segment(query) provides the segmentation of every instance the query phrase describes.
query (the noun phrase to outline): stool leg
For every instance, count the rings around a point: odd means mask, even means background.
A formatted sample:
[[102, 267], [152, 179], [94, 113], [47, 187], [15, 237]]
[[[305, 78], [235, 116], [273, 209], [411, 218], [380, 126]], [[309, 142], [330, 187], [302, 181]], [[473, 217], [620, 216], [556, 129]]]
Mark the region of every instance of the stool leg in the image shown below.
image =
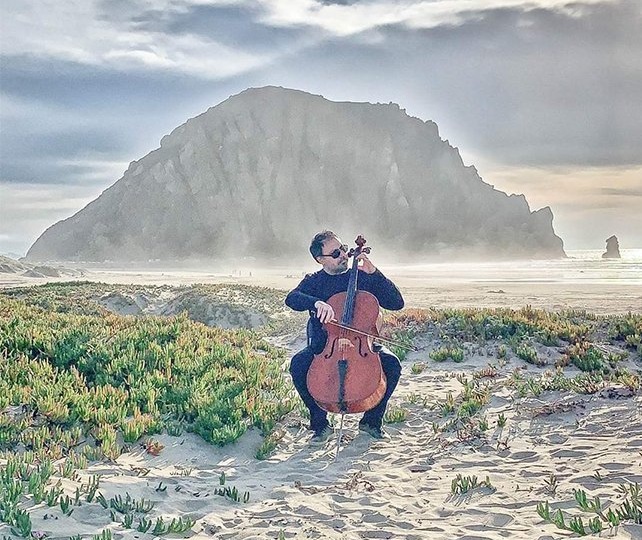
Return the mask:
[[338, 433], [337, 438], [337, 443], [335, 457], [335, 461], [337, 458], [339, 453], [342, 436], [343, 427], [343, 423], [345, 414], [343, 413], [342, 412], [340, 419], [340, 424]]

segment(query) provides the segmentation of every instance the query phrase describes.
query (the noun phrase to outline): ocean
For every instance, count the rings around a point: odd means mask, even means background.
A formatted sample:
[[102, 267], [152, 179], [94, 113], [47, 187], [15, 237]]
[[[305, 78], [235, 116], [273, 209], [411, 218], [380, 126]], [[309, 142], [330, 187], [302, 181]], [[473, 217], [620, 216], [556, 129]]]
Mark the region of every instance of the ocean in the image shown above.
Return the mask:
[[622, 259], [601, 259], [604, 250], [567, 250], [568, 259], [503, 261], [497, 262], [437, 263], [396, 265], [387, 265], [388, 271], [397, 274], [403, 274], [407, 279], [460, 283], [567, 283], [591, 285], [599, 285], [612, 284], [638, 286], [642, 287], [642, 249], [626, 249], [621, 251]]

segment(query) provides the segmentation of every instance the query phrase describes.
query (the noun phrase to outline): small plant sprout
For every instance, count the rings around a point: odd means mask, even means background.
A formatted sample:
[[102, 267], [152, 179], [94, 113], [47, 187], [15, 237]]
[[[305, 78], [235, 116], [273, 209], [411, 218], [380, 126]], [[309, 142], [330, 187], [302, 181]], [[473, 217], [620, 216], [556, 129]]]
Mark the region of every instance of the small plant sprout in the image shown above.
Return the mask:
[[422, 373], [425, 369], [426, 368], [426, 364], [422, 362], [418, 362], [414, 364], [413, 364], [411, 368], [411, 372], [414, 374], [418, 374]]
[[479, 482], [477, 476], [465, 476], [458, 474], [456, 478], [451, 483], [451, 493], [456, 495], [468, 493], [470, 491], [475, 489], [484, 487], [490, 489], [491, 491], [495, 491], [495, 489], [492, 485], [488, 476], [483, 481]]
[[555, 474], [551, 473], [548, 478], [544, 480], [544, 488], [549, 494], [554, 495], [559, 485], [559, 481], [557, 476]]
[[385, 412], [383, 420], [386, 424], [401, 423], [405, 421], [408, 415], [408, 411], [402, 407], [391, 407]]
[[144, 447], [147, 453], [154, 456], [158, 456], [164, 447], [165, 446], [158, 441], [150, 438], [145, 442]]

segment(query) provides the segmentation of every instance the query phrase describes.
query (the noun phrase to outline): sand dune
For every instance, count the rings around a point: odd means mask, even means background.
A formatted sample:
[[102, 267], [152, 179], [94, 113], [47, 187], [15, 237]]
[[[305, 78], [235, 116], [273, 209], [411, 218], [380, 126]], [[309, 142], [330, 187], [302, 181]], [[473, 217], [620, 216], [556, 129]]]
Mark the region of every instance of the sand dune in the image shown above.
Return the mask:
[[[404, 423], [386, 426], [391, 440], [376, 441], [357, 430], [358, 415], [345, 416], [344, 437], [337, 457], [335, 439], [320, 445], [311, 444], [305, 420], [294, 413], [279, 429], [282, 436], [275, 451], [263, 462], [253, 457], [262, 437], [252, 430], [236, 444], [222, 448], [212, 447], [193, 434], [155, 436], [164, 447], [156, 457], [136, 445], [114, 463], [90, 466], [85, 475], [101, 474], [100, 491], [108, 498], [119, 494], [148, 499], [156, 504], [152, 514], [169, 519], [188, 515], [196, 520], [190, 536], [197, 539], [306, 538], [315, 539], [496, 539], [551, 540], [570, 536], [537, 516], [536, 504], [547, 499], [552, 506], [587, 519], [574, 502], [572, 489], [584, 489], [592, 497], [598, 494], [605, 507], [614, 507], [622, 501], [617, 487], [627, 482], [642, 482], [642, 398], [620, 387], [588, 395], [550, 392], [538, 398], [515, 399], [501, 381], [520, 364], [518, 360], [506, 362], [496, 380], [492, 400], [484, 412], [490, 428], [480, 437], [467, 437], [465, 433], [433, 431], [433, 425], [446, 421], [433, 405], [462, 389], [457, 373], [469, 376], [492, 360], [483, 355], [469, 356], [464, 364], [431, 364], [421, 373], [412, 373], [412, 364], [426, 361], [426, 351], [412, 353], [403, 365], [402, 379], [391, 404], [401, 405], [410, 412]], [[46, 531], [53, 539], [75, 534], [95, 534], [114, 525], [108, 512], [94, 504], [77, 507], [69, 518], [43, 505], [31, 511], [34, 529]], [[458, 474], [489, 479], [492, 487], [481, 487], [464, 494], [452, 494], [451, 484]], [[248, 503], [237, 503], [214, 493], [224, 472], [227, 484], [251, 495]], [[603, 538], [642, 539], [642, 525], [627, 524], [602, 534]], [[149, 534], [117, 528], [115, 538], [154, 538]], [[503, 427], [496, 426], [500, 413], [507, 419]], [[551, 474], [558, 484], [552, 491]]]
[[[277, 429], [281, 437], [274, 452], [265, 460], [257, 460], [254, 455], [262, 439], [257, 431], [250, 431], [235, 444], [218, 449], [192, 434], [154, 436], [164, 447], [156, 457], [135, 444], [114, 463], [100, 463], [85, 470], [79, 482], [86, 482], [91, 475], [101, 474], [100, 491], [107, 499], [118, 494], [154, 501], [155, 505], [149, 517], [169, 519], [188, 516], [196, 521], [190, 532], [179, 536], [200, 539], [248, 539], [253, 538], [495, 540], [551, 540], [575, 536], [543, 520], [537, 513], [537, 502], [548, 501], [552, 508], [587, 520], [595, 515], [580, 510], [574, 500], [574, 490], [584, 489], [590, 498], [598, 495], [605, 509], [618, 507], [624, 498], [619, 486], [642, 481], [642, 396], [622, 387], [612, 387], [587, 395], [564, 392], [546, 392], [537, 397], [518, 397], [505, 384], [518, 367], [531, 376], [544, 370], [516, 359], [500, 362], [484, 348], [466, 356], [464, 364], [436, 363], [427, 358], [431, 343], [424, 341], [425, 349], [409, 354], [403, 365], [402, 378], [390, 406], [401, 406], [409, 412], [406, 421], [386, 426], [391, 440], [376, 441], [357, 430], [358, 415], [346, 416], [342, 443], [336, 460], [336, 439], [321, 445], [311, 444], [306, 420], [294, 413]], [[428, 285], [409, 274], [393, 276], [403, 290], [408, 306], [433, 307], [529, 305], [551, 309], [574, 308], [603, 313], [642, 312], [642, 292], [630, 284], [515, 283], [440, 282]], [[491, 362], [498, 368], [498, 376], [492, 379], [492, 399], [482, 412], [489, 429], [477, 434], [439, 429], [447, 420], [438, 408], [441, 401], [462, 391], [461, 377], [468, 378]], [[43, 504], [30, 509], [34, 531], [45, 531], [49, 538], [66, 538], [77, 533], [87, 537], [111, 528], [116, 539], [150, 539], [158, 536], [125, 529], [113, 522], [108, 511], [95, 504], [78, 505], [69, 518]], [[197, 273], [91, 273], [83, 279], [140, 284], [237, 283], [268, 285], [288, 290], [297, 284], [299, 278], [266, 272], [244, 277]], [[642, 540], [642, 526], [629, 523], [602, 533], [600, 537]], [[491, 483], [462, 494], [453, 494], [451, 484], [458, 474]], [[227, 477], [225, 485], [250, 494], [248, 503], [236, 502], [216, 494], [222, 472]], [[302, 345], [302, 335], [290, 343], [284, 337], [271, 340], [294, 351]], [[62, 485], [70, 496], [80, 483], [65, 480]], [[412, 370], [415, 363], [426, 364], [424, 371]], [[7, 526], [0, 526], [0, 534], [11, 537]], [[567, 366], [566, 377], [580, 373]], [[630, 367], [639, 372], [639, 360]]]

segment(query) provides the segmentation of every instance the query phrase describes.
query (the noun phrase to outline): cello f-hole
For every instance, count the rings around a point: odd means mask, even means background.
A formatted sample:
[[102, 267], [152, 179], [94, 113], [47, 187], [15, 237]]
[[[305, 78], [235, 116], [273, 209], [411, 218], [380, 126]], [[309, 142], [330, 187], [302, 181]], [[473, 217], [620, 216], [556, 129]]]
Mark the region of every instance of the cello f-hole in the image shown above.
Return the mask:
[[333, 355], [335, 346], [337, 340], [336, 339], [332, 341], [332, 346], [330, 352], [325, 355], [324, 354], [324, 358], [329, 358]]
[[359, 345], [358, 351], [360, 356], [362, 357], [366, 357], [368, 356], [368, 352], [367, 351], [365, 352], [362, 351], [363, 339], [361, 336], [356, 336], [356, 339], [358, 339]]

